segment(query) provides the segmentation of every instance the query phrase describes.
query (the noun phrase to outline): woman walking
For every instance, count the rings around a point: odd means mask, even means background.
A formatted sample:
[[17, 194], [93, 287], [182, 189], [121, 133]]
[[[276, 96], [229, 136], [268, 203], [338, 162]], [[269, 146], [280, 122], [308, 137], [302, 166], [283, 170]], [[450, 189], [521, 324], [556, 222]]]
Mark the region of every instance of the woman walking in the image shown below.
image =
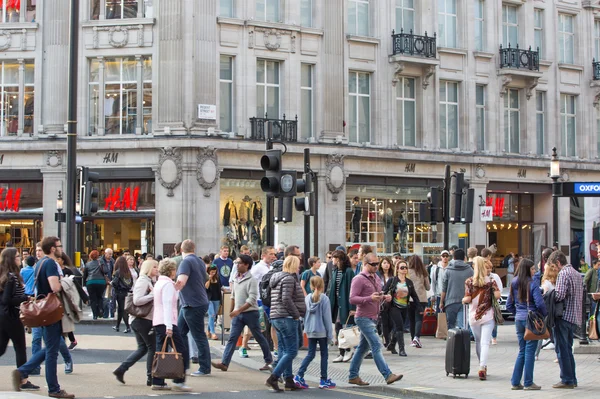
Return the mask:
[[319, 276], [315, 276], [310, 279], [311, 294], [305, 297], [306, 312], [304, 318], [304, 333], [306, 333], [309, 342], [307, 355], [304, 359], [294, 380], [297, 387], [304, 389], [309, 387], [303, 379], [309, 365], [315, 357], [317, 344], [319, 345], [321, 361], [320, 366], [321, 376], [319, 386], [320, 389], [328, 389], [335, 388], [336, 384], [331, 381], [328, 377], [328, 344], [333, 341], [332, 321], [331, 316], [329, 299], [324, 294], [324, 284], [323, 279]]
[[[533, 275], [535, 271], [534, 263], [528, 259], [524, 259], [520, 262], [516, 277], [512, 280], [509, 296], [507, 302], [507, 310], [511, 312], [515, 317], [515, 325], [519, 346], [519, 352], [515, 364], [511, 380], [512, 390], [539, 390], [542, 388], [533, 382], [534, 367], [535, 361], [535, 353], [538, 343], [534, 340], [524, 340], [528, 311], [538, 311], [545, 317], [547, 312], [540, 288], [533, 280]], [[550, 264], [546, 264], [546, 271]], [[521, 384], [522, 377], [524, 384]]]
[[409, 310], [410, 332], [412, 339], [411, 347], [423, 348], [420, 340], [423, 318], [423, 314], [424, 310], [427, 306], [427, 292], [430, 288], [429, 276], [422, 260], [418, 255], [414, 255], [409, 259], [408, 266], [408, 277], [413, 282], [415, 290], [419, 299], [419, 302], [410, 301]]
[[[381, 325], [381, 334], [383, 338], [383, 345], [387, 348], [390, 342], [390, 335], [393, 328], [393, 322], [389, 310], [391, 305], [387, 302], [382, 302], [379, 315], [378, 326]], [[394, 269], [392, 266], [392, 260], [388, 257], [383, 257], [380, 262], [377, 273], [384, 285], [388, 282], [387, 281], [394, 277]]]
[[[344, 251], [337, 250], [332, 253], [332, 263], [335, 268], [332, 273], [328, 289], [328, 296], [330, 300], [332, 319], [335, 323], [335, 336], [337, 337], [344, 325], [350, 325], [354, 324], [354, 320], [352, 316], [354, 315], [355, 306], [350, 304], [350, 294], [351, 282], [355, 275], [348, 258]], [[335, 363], [351, 361], [353, 349], [345, 349], [339, 348], [340, 355], [332, 361]]]
[[297, 389], [293, 379], [292, 364], [298, 352], [299, 328], [300, 319], [305, 313], [306, 309], [303, 293], [298, 280], [298, 273], [301, 261], [295, 256], [288, 256], [283, 263], [282, 273], [275, 273], [270, 280], [271, 292], [271, 306], [270, 315], [272, 326], [277, 330], [278, 344], [278, 362], [265, 384], [276, 391], [281, 391], [278, 385], [279, 378], [283, 376], [285, 380], [285, 390], [293, 391]]
[[127, 314], [124, 308], [125, 306], [125, 299], [127, 295], [131, 290], [133, 286], [132, 276], [129, 269], [126, 258], [121, 256], [115, 261], [115, 272], [111, 284], [113, 288], [118, 308], [116, 325], [112, 328], [118, 333], [122, 319], [126, 327], [124, 333], [128, 333], [131, 331]]
[[497, 286], [495, 281], [488, 276], [484, 258], [478, 256], [473, 259], [474, 276], [465, 281], [465, 296], [462, 301], [463, 304], [470, 304], [469, 311], [469, 321], [476, 343], [476, 350], [480, 365], [479, 373], [478, 373], [480, 380], [487, 380], [487, 363], [492, 334], [495, 324], [492, 302], [501, 297], [501, 292]]
[[[70, 258], [66, 253], [62, 252], [61, 257], [57, 259], [57, 262], [61, 268], [64, 276], [73, 276], [73, 281], [80, 297], [83, 303], [87, 304], [89, 301], [89, 297], [83, 289], [81, 280], [82, 276], [78, 269], [74, 267], [72, 262]], [[72, 351], [78, 343], [74, 335], [74, 331], [69, 331], [67, 335], [71, 344], [67, 348]]]
[[[408, 317], [409, 297], [416, 303], [420, 303], [419, 298], [415, 290], [414, 283], [407, 277], [408, 273], [408, 263], [404, 260], [397, 261], [396, 275], [386, 283], [383, 289], [384, 294], [393, 296], [389, 312], [393, 321], [394, 326], [390, 343], [387, 349], [393, 353], [403, 357], [407, 356], [405, 349], [404, 334], [404, 324]], [[395, 351], [396, 342], [398, 345], [398, 352]]]
[[127, 255], [126, 257], [127, 263], [130, 273], [132, 277], [133, 284], [134, 286], [139, 275], [139, 270], [136, 266], [135, 258], [131, 255]]
[[[156, 348], [156, 340], [152, 324], [153, 318], [153, 307], [145, 317], [132, 317], [131, 327], [134, 332], [138, 348], [113, 372], [119, 382], [125, 384], [124, 375], [132, 366], [144, 356], [147, 355], [146, 364], [147, 386], [152, 386], [152, 364]], [[154, 298], [153, 287], [154, 281], [158, 276], [158, 262], [154, 260], [143, 261], [139, 276], [133, 288], [133, 304], [136, 306], [143, 306], [153, 302]]]
[[221, 302], [221, 284], [218, 272], [217, 266], [211, 265], [208, 269], [209, 278], [205, 284], [207, 291], [209, 303], [208, 312], [208, 325], [209, 333], [206, 335], [213, 340], [218, 340], [215, 330], [215, 324]]
[[90, 261], [86, 264], [83, 275], [83, 283], [87, 288], [90, 300], [90, 304], [92, 311], [94, 321], [99, 317], [103, 317], [103, 296], [106, 289], [108, 278], [103, 271], [99, 261], [99, 253], [96, 249], [90, 252], [89, 257]]
[[[489, 276], [496, 284], [498, 289], [502, 292], [503, 288], [502, 282], [499, 276], [492, 272], [493, 268], [493, 265], [490, 259], [482, 256], [484, 259], [488, 278]], [[495, 323], [492, 333], [492, 337], [491, 344], [493, 345], [497, 345], [497, 333], [498, 327]]]
[[[551, 264], [546, 263], [543, 276], [541, 280], [541, 284], [542, 294], [546, 304], [546, 295], [549, 291], [554, 290], [559, 271], [557, 265], [550, 263]], [[550, 338], [546, 340], [539, 340], [537, 346], [535, 355], [535, 359], [537, 360], [541, 349], [554, 349], [555, 347], [553, 342], [552, 329], [550, 329]], [[554, 362], [558, 362], [557, 358]]]
[[[20, 274], [21, 257], [16, 248], [6, 248], [0, 254], [0, 358], [6, 351], [9, 341], [12, 342], [16, 356], [17, 369], [27, 362], [26, 343], [24, 327], [19, 317], [19, 307], [21, 303], [28, 300], [28, 296], [24, 294], [25, 289], [22, 278]], [[35, 391], [40, 390], [39, 386], [34, 385], [26, 379], [21, 380], [20, 390]]]

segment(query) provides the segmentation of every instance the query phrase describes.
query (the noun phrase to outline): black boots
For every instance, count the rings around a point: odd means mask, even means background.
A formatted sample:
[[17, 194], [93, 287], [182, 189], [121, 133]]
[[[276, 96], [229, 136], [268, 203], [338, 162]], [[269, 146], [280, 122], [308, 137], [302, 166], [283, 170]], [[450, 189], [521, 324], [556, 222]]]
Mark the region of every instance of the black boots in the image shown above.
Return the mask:
[[404, 337], [404, 333], [402, 332], [397, 332], [396, 335], [396, 339], [398, 343], [399, 350], [398, 351], [399, 356], [404, 357], [408, 356], [407, 355], [405, 351]]
[[271, 374], [269, 378], [267, 380], [265, 384], [266, 386], [271, 388], [272, 389], [276, 392], [281, 392], [283, 391], [280, 387], [279, 389], [278, 381], [278, 377], [277, 377], [273, 374]]
[[298, 388], [295, 383], [293, 377], [290, 376], [285, 378], [285, 387], [284, 387], [286, 391], [294, 391], [298, 389]]
[[124, 377], [124, 373], [125, 373], [121, 368], [117, 368], [117, 369], [113, 371], [113, 373], [116, 377], [117, 380], [123, 384], [125, 384]]

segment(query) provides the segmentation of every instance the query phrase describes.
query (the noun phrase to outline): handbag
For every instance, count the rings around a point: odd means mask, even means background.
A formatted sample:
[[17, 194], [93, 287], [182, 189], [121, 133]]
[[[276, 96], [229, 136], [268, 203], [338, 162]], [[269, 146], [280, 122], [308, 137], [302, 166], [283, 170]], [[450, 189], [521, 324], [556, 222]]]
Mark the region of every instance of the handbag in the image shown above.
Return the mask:
[[125, 299], [125, 304], [124, 308], [127, 313], [137, 318], [143, 318], [149, 315], [153, 308], [153, 300], [143, 305], [138, 306], [133, 303], [133, 293], [128, 293]]
[[[544, 318], [538, 311], [534, 311], [528, 310], [528, 314], [526, 322], [526, 328], [525, 333], [523, 339], [527, 341], [532, 340], [541, 340], [550, 338], [550, 331], [546, 327], [545, 323]], [[527, 306], [529, 309], [529, 288], [528, 286], [527, 295]]]
[[440, 312], [439, 314], [438, 312], [437, 327], [435, 337], [439, 339], [447, 339], [448, 335], [447, 319], [446, 314], [445, 312]]
[[[152, 365], [152, 377], [159, 379], [179, 379], [185, 377], [184, 362], [182, 354], [177, 352], [174, 341], [172, 337], [165, 337], [161, 351], [155, 353], [154, 359]], [[170, 339], [173, 352], [167, 352], [167, 342]]]
[[596, 317], [592, 316], [589, 321], [588, 332], [588, 338], [591, 340], [598, 340], [598, 335]]
[[492, 289], [492, 294], [491, 299], [493, 312], [494, 316], [494, 320], [496, 324], [497, 325], [501, 325], [504, 323], [504, 319], [502, 315], [502, 310], [501, 312], [500, 306], [497, 300], [494, 296], [493, 291], [493, 286]]
[[[343, 349], [350, 349], [355, 347], [359, 345], [360, 339], [360, 330], [356, 325], [347, 327], [341, 329], [338, 335], [338, 348]], [[349, 320], [351, 316], [348, 316], [345, 325], [347, 325]]]
[[[62, 303], [57, 294], [51, 292], [46, 295], [39, 295], [35, 298], [31, 298], [20, 305], [20, 320], [22, 321], [23, 325], [31, 328], [48, 326], [61, 321], [64, 311]], [[41, 270], [46, 264], [45, 260], [39, 267], [37, 271], [34, 284], [37, 285], [37, 281]]]

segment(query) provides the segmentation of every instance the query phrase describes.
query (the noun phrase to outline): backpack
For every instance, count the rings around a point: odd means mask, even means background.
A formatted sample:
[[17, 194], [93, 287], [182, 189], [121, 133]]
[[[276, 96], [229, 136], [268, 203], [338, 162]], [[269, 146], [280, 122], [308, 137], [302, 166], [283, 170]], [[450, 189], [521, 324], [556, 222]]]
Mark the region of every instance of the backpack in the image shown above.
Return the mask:
[[271, 307], [271, 293], [272, 289], [270, 285], [270, 280], [273, 275], [280, 270], [276, 270], [272, 269], [264, 275], [259, 284], [259, 292], [260, 298], [264, 306]]
[[507, 255], [501, 262], [502, 266], [503, 267], [508, 269], [509, 265], [509, 261], [511, 257], [511, 255]]

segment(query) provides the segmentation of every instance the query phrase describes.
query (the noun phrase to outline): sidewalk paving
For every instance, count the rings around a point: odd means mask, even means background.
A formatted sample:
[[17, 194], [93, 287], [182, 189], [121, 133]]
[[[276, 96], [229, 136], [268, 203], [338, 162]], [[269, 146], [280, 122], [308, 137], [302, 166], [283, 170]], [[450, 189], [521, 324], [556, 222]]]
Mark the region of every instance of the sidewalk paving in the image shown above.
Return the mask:
[[[413, 398], [450, 398], [497, 399], [510, 397], [519, 398], [533, 398], [541, 395], [545, 398], [582, 397], [592, 397], [597, 395], [597, 380], [600, 373], [600, 363], [596, 354], [575, 354], [576, 367], [579, 386], [572, 390], [564, 390], [552, 389], [552, 385], [560, 380], [560, 370], [558, 364], [553, 362], [556, 357], [554, 350], [542, 350], [534, 369], [534, 382], [542, 387], [542, 391], [512, 391], [510, 380], [518, 351], [516, 334], [513, 325], [499, 326], [498, 345], [491, 346], [488, 363], [488, 380], [479, 381], [477, 374], [479, 369], [474, 342], [471, 346], [471, 372], [467, 379], [445, 375], [445, 341], [429, 337], [422, 337], [423, 349], [407, 347], [408, 357], [403, 358], [385, 351], [385, 358], [392, 372], [404, 374], [404, 378], [399, 382], [388, 386], [378, 371], [373, 360], [364, 360], [361, 369], [361, 378], [383, 393], [398, 394]], [[330, 348], [328, 373], [330, 378], [342, 388], [351, 387], [347, 384], [349, 363], [331, 363], [332, 359], [338, 355], [337, 348]], [[249, 353], [250, 358], [242, 359], [235, 352], [232, 361], [252, 369], [257, 369], [263, 365], [262, 354], [257, 345]], [[319, 354], [310, 366], [306, 375], [307, 383], [317, 383], [320, 376], [319, 363]], [[294, 373], [299, 367], [307, 351], [300, 351], [298, 356], [294, 361]], [[210, 341], [212, 347], [221, 351], [225, 348], [218, 341]]]

